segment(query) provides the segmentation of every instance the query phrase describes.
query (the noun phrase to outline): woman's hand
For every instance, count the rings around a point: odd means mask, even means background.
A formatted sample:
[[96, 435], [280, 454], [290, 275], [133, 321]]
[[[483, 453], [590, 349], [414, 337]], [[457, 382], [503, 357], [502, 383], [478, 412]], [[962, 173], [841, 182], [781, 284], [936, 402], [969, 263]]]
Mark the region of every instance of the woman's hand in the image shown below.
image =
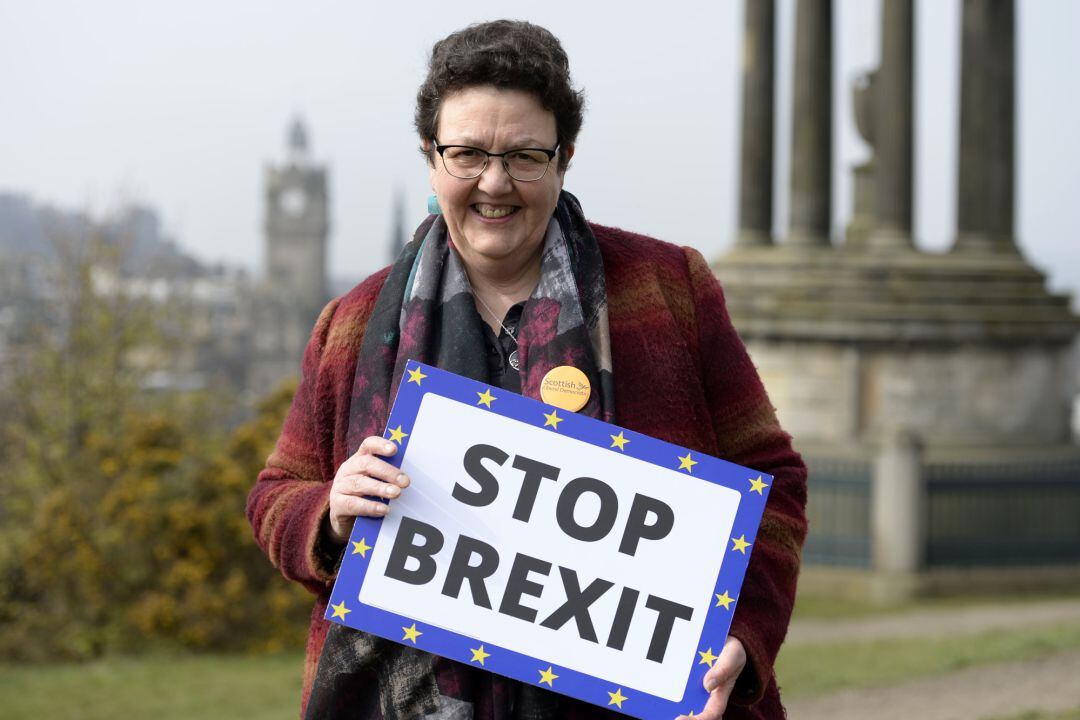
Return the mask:
[[[744, 647], [739, 639], [729, 636], [719, 657], [704, 677], [704, 688], [711, 693], [702, 713], [693, 715], [694, 720], [720, 720], [726, 708], [736, 681], [746, 664], [747, 658]], [[680, 720], [688, 716], [680, 716]]]
[[400, 495], [402, 489], [409, 485], [409, 478], [398, 469], [377, 456], [390, 457], [396, 453], [398, 447], [392, 441], [376, 436], [370, 436], [363, 441], [356, 453], [345, 461], [338, 469], [332, 484], [329, 501], [328, 536], [337, 545], [343, 544], [349, 537], [356, 516], [383, 517], [389, 509], [386, 504], [367, 498], [374, 497], [391, 499]]

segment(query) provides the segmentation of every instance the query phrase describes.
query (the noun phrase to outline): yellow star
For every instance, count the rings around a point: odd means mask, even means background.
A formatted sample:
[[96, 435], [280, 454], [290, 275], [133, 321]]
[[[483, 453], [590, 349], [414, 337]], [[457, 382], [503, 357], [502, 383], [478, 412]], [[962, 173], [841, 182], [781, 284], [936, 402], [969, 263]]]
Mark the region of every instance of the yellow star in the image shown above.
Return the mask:
[[403, 641], [407, 640], [412, 642], [415, 644], [418, 637], [423, 634], [421, 631], [417, 630], [415, 622], [414, 622], [411, 627], [406, 627], [402, 626], [404, 633]]
[[334, 611], [332, 617], [333, 618], [339, 618], [343, 620], [345, 619], [347, 614], [352, 611], [346, 607], [344, 601], [342, 601], [336, 605], [331, 605]]
[[693, 460], [691, 457], [691, 453], [689, 451], [685, 457], [679, 455], [680, 465], [678, 469], [682, 470], [685, 469], [688, 473], [692, 472], [692, 466], [698, 464], [698, 461]]
[[619, 431], [621, 432], [617, 435], [611, 435], [612, 443], [610, 447], [617, 447], [621, 451], [625, 451], [625, 445], [630, 441], [625, 438], [623, 431]]
[[712, 668], [713, 663], [717, 660], [719, 656], [714, 655], [710, 647], [705, 652], [699, 651], [697, 652], [701, 657], [698, 664], [705, 664]]
[[759, 495], [763, 495], [763, 490], [770, 486], [762, 481], [762, 476], [759, 475], [756, 479], [750, 479], [749, 481], [751, 484], [750, 492], [755, 492], [759, 494]]
[[745, 555], [746, 553], [746, 549], [752, 545], [745, 541], [745, 535], [741, 535], [740, 537], [731, 539], [733, 543], [732, 551], [738, 551]]
[[622, 702], [628, 699], [627, 697], [622, 695], [620, 687], [614, 692], [607, 691], [610, 697], [609, 705], [615, 705], [621, 709], [622, 707]]
[[730, 605], [735, 599], [729, 596], [727, 589], [723, 594], [715, 594], [717, 601], [715, 607], [722, 607], [726, 610], [730, 610]]
[[470, 648], [472, 655], [470, 662], [476, 661], [483, 666], [485, 658], [489, 657], [491, 654], [486, 652], [483, 645], [478, 648]]
[[484, 405], [490, 409], [491, 407], [491, 402], [496, 398], [491, 394], [490, 389], [486, 389], [483, 393], [476, 392], [479, 397], [477, 405]]
[[544, 414], [546, 421], [544, 427], [550, 426], [557, 430], [558, 428], [558, 423], [564, 419], [557, 416], [557, 411], [553, 409], [553, 411], [549, 414]]
[[547, 670], [540, 670], [541, 678], [539, 682], [541, 684], [545, 683], [549, 685], [549, 687], [553, 687], [553, 680], [558, 678], [559, 676], [554, 673], [551, 665]]
[[422, 371], [420, 367], [413, 368], [415, 369], [408, 370], [409, 378], [408, 382], [415, 382], [419, 387], [421, 384], [421, 380], [429, 376], [422, 373]]
[[395, 429], [390, 429], [390, 439], [400, 445], [405, 437], [406, 437], [410, 434], [403, 431], [401, 424]]
[[352, 555], [359, 554], [366, 559], [366, 552], [372, 548], [368, 545], [365, 538], [361, 538], [361, 541], [352, 541], [353, 549], [351, 553]]

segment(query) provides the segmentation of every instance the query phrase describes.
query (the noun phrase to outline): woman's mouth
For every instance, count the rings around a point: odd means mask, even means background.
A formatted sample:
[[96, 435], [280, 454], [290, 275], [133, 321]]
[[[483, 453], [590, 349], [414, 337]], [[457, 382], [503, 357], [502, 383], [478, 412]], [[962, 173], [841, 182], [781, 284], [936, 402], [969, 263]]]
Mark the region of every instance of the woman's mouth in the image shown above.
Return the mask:
[[501, 219], [517, 212], [520, 208], [516, 206], [506, 205], [494, 205], [483, 203], [478, 203], [471, 206], [479, 215], [486, 219]]

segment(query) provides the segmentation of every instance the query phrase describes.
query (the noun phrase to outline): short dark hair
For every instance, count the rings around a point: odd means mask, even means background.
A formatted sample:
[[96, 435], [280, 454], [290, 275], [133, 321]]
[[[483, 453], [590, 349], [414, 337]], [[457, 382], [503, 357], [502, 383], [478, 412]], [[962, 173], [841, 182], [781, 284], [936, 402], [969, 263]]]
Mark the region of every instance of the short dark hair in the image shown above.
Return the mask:
[[[415, 126], [422, 140], [432, 140], [436, 134], [438, 110], [443, 99], [455, 91], [471, 87], [486, 86], [530, 92], [555, 116], [559, 149], [559, 169], [567, 167], [566, 147], [575, 142], [583, 120], [584, 92], [573, 88], [570, 77], [568, 58], [558, 39], [545, 28], [523, 21], [497, 20], [473, 25], [451, 34], [434, 45], [430, 57], [428, 74], [418, 91], [415, 115]], [[433, 161], [429, 150], [426, 157]]]

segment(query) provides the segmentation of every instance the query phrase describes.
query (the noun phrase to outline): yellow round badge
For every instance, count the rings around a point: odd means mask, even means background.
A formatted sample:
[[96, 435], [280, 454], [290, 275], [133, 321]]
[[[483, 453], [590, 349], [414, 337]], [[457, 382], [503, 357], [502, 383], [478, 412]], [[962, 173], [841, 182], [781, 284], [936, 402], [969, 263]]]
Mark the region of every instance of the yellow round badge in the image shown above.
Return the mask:
[[559, 366], [550, 370], [543, 378], [540, 391], [541, 397], [544, 402], [569, 411], [576, 412], [585, 406], [591, 394], [591, 385], [586, 375], [580, 370], [572, 366]]

